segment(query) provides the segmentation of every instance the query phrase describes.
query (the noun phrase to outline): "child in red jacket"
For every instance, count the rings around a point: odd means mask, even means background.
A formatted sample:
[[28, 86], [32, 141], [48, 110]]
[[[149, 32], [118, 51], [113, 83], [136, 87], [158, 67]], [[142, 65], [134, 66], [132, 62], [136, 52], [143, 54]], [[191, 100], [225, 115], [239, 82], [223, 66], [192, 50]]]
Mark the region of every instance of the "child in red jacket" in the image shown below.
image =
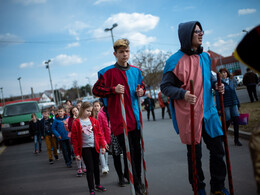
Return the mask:
[[[92, 104], [88, 102], [84, 102], [81, 107], [79, 113], [78, 118], [74, 120], [72, 127], [71, 134], [71, 138], [73, 145], [75, 155], [77, 160], [80, 160], [81, 156], [82, 156], [87, 169], [87, 178], [89, 189], [91, 195], [95, 194], [95, 189], [101, 191], [105, 192], [106, 188], [100, 185], [99, 161], [99, 153], [101, 148], [102, 153], [105, 153], [106, 147], [108, 150], [108, 146], [109, 145], [105, 144], [104, 138], [100, 130], [98, 121], [91, 117], [93, 108]], [[95, 179], [95, 186], [94, 188], [94, 177]]]

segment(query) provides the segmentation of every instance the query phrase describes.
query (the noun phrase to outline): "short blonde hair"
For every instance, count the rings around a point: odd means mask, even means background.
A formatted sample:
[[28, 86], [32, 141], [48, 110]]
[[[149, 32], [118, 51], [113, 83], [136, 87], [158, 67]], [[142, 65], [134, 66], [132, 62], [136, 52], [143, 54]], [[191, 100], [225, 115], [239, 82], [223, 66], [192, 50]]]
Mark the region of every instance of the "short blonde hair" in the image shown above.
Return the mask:
[[113, 46], [114, 47], [114, 51], [116, 52], [118, 48], [123, 47], [129, 47], [130, 43], [128, 39], [120, 39], [116, 41]]

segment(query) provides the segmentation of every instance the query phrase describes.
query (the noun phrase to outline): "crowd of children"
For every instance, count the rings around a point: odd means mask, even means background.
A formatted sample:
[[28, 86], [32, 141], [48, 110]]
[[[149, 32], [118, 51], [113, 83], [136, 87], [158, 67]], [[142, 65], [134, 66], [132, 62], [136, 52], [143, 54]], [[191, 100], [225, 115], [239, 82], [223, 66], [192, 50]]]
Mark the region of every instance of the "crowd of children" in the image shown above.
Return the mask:
[[[95, 194], [95, 190], [106, 192], [106, 188], [100, 185], [100, 172], [105, 175], [109, 173], [108, 152], [110, 149], [112, 152], [116, 171], [119, 177], [119, 186], [123, 187], [126, 183], [123, 178], [120, 156], [122, 152], [118, 143], [115, 142], [115, 136], [111, 135], [111, 128], [106, 109], [100, 101], [95, 101], [93, 103], [78, 101], [74, 107], [71, 102], [67, 101], [68, 102], [56, 108], [52, 107], [42, 111], [42, 119], [38, 119], [34, 113], [31, 115], [31, 119], [29, 123], [30, 133], [34, 141], [34, 153], [37, 154], [42, 151], [42, 140], [45, 139], [46, 148], [48, 155], [49, 164], [54, 164], [54, 159], [59, 160], [58, 148], [60, 147], [66, 167], [72, 168], [73, 159], [75, 160], [77, 169], [76, 176], [80, 177], [86, 174], [90, 194]], [[113, 146], [111, 139], [117, 144]], [[127, 167], [125, 167], [125, 174], [127, 170]]]

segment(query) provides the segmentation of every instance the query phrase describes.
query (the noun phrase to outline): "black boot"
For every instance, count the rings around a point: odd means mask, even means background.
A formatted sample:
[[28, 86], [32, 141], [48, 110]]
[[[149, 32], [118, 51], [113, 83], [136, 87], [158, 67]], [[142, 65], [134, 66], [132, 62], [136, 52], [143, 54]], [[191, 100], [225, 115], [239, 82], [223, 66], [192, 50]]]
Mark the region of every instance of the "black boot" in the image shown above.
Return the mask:
[[235, 140], [235, 142], [234, 140], [235, 146], [242, 146], [242, 144], [239, 140]]

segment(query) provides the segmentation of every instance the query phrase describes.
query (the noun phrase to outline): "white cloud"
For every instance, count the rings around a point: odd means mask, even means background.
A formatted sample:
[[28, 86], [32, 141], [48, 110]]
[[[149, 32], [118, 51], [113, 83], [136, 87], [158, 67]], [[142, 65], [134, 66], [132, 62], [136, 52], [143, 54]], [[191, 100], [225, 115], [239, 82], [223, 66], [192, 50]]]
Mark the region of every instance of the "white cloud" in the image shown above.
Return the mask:
[[113, 2], [119, 1], [117, 0], [96, 0], [94, 3], [94, 5], [98, 5], [102, 3]]
[[232, 55], [233, 52], [237, 45], [237, 43], [232, 40], [233, 39], [227, 40], [219, 39], [219, 40], [215, 42], [212, 44], [212, 48], [211, 50], [216, 52], [219, 53], [224, 56], [228, 56]]
[[238, 37], [244, 34], [244, 32], [240, 31], [242, 32], [232, 34], [228, 34], [227, 37], [230, 38]]
[[115, 64], [116, 61], [110, 61], [103, 63], [104, 64], [93, 66], [92, 69], [93, 73], [94, 71], [94, 75], [97, 75], [97, 72], [102, 69], [108, 66]]
[[90, 27], [89, 26], [89, 25], [81, 21], [75, 21], [74, 23], [67, 26], [66, 27], [66, 28], [68, 31], [70, 35], [72, 35], [76, 37], [76, 40], [79, 40], [79, 34], [84, 30]]
[[251, 14], [256, 12], [256, 9], [251, 9], [247, 8], [249, 9], [239, 9], [238, 11], [238, 15], [244, 15]]
[[69, 66], [75, 64], [81, 64], [84, 60], [78, 56], [77, 55], [73, 55], [69, 56], [65, 54], [61, 54], [57, 56], [53, 59], [53, 64], [63, 66]]
[[211, 43], [208, 41], [203, 44], [203, 48], [206, 48], [203, 50], [207, 50], [210, 49], [211, 50], [210, 46], [211, 48]]
[[153, 30], [157, 25], [160, 19], [159, 17], [151, 15], [152, 14], [136, 13], [119, 13], [114, 15], [113, 15], [107, 19], [101, 27], [97, 29], [92, 32], [94, 37], [98, 39], [102, 37], [109, 36], [108, 32], [104, 32], [105, 27], [106, 28], [110, 28], [115, 22], [119, 25], [113, 29], [113, 33], [116, 38], [119, 37], [123, 37], [137, 42], [133, 45], [142, 45], [147, 44], [156, 40], [156, 38], [154, 37], [149, 37], [143, 33]]
[[19, 3], [24, 5], [37, 4], [42, 4], [47, 2], [47, 0], [13, 0], [14, 2]]
[[207, 35], [212, 34], [213, 30], [206, 30], [204, 31], [205, 35]]
[[24, 63], [20, 64], [19, 68], [22, 68], [20, 69], [25, 68], [30, 68], [34, 66], [34, 62], [27, 62], [29, 63]]
[[75, 43], [71, 43], [67, 45], [67, 48], [76, 47], [80, 46], [79, 42], [73, 42]]
[[76, 73], [71, 73], [67, 76], [72, 77], [77, 77], [79, 75]]
[[12, 44], [19, 44], [25, 42], [17, 36], [13, 34], [9, 33], [4, 33], [6, 34], [0, 34], [0, 46], [4, 46]]
[[154, 37], [148, 37], [145, 35], [141, 33], [137, 32], [135, 33], [128, 33], [124, 34], [123, 38], [124, 37], [126, 37], [131, 41], [132, 45], [137, 46], [147, 45], [148, 44], [155, 41], [157, 39]]

